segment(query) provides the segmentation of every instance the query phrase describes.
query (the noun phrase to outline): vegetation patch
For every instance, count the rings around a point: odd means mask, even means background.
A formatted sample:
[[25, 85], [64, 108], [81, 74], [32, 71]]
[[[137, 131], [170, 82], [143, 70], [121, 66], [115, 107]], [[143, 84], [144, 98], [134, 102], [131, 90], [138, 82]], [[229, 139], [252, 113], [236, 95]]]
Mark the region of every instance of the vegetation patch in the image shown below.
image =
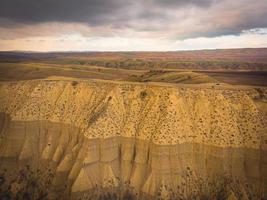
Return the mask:
[[140, 93], [140, 97], [143, 101], [147, 95], [148, 95], [146, 91], [141, 91]]

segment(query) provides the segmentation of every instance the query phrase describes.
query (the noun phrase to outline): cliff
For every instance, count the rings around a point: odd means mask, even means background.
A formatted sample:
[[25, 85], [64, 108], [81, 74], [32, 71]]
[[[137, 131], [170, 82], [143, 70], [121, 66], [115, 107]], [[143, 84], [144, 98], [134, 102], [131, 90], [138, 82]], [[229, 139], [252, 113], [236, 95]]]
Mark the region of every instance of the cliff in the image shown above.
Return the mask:
[[[24, 81], [0, 83], [0, 168], [7, 177], [4, 188], [12, 187], [10, 195], [17, 196], [25, 187], [25, 182], [15, 183], [10, 182], [25, 169], [34, 174], [38, 172], [43, 185], [39, 190], [46, 194], [47, 198], [95, 199], [185, 199], [206, 198], [258, 199], [267, 198], [267, 155], [266, 106], [267, 92], [266, 88], [219, 86], [215, 84], [192, 85], [158, 84], [152, 83], [148, 84], [110, 81], [33, 80]], [[34, 179], [27, 175], [30, 180]]]

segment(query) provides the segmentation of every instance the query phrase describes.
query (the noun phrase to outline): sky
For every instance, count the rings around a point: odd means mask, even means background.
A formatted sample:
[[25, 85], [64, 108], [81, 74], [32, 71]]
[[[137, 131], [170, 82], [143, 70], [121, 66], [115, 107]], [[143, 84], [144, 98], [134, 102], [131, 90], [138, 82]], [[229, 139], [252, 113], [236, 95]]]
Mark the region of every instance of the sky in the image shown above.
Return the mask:
[[267, 0], [1, 0], [0, 13], [0, 50], [51, 51], [164, 51], [233, 48], [246, 48], [267, 47]]

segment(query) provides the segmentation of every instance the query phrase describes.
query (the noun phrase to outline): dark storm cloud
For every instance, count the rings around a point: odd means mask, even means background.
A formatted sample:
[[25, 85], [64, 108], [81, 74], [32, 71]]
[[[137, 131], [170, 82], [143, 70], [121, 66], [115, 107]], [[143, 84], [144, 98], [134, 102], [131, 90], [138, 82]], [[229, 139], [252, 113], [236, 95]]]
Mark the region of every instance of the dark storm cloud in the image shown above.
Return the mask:
[[[143, 32], [154, 33], [164, 31], [172, 37], [181, 38], [189, 38], [203, 36], [210, 37], [233, 34], [239, 34], [244, 30], [267, 27], [267, 5], [266, 0], [234, 0], [225, 0], [221, 1], [217, 0], [1, 0], [0, 13], [0, 28], [17, 28], [26, 25], [33, 25], [53, 22], [66, 23], [81, 23], [91, 28], [108, 26], [114, 29], [109, 31], [112, 32], [119, 30], [130, 29], [136, 32]], [[14, 31], [14, 35], [21, 34]], [[191, 8], [195, 9], [193, 14]], [[93, 32], [96, 36], [98, 32]]]
[[87, 23], [91, 25], [98, 25], [112, 21], [117, 14], [117, 12], [122, 12], [122, 9], [129, 6], [129, 2], [122, 0], [5, 0], [1, 2], [0, 11], [0, 17], [4, 18], [18, 22], [27, 23], [57, 22], [82, 22]]
[[170, 8], [174, 8], [184, 6], [192, 6], [207, 7], [211, 5], [217, 1], [218, 0], [155, 0], [154, 2], [159, 5], [162, 6]]
[[[215, 0], [156, 0], [152, 1], [132, 0], [2, 0], [0, 8], [0, 17], [20, 22], [27, 23], [54, 22], [80, 22], [87, 23], [91, 25], [98, 25], [110, 23], [115, 23], [117, 19], [121, 21], [130, 20], [129, 18], [134, 16], [129, 16], [129, 12], [140, 12], [140, 16], [135, 16], [136, 17], [142, 17], [149, 18], [162, 16], [164, 12], [163, 9], [161, 14], [153, 12], [153, 9], [160, 6], [181, 7], [188, 5], [203, 6], [208, 6]], [[136, 4], [139, 7], [135, 7]]]

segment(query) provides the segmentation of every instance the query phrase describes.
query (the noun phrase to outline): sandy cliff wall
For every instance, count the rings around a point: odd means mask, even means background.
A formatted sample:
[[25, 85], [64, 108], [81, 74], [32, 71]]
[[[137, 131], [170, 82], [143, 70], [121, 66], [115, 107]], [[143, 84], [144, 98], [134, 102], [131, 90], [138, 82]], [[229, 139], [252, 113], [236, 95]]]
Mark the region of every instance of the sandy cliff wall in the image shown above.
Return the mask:
[[[265, 100], [266, 90], [249, 89], [178, 86], [166, 86], [105, 82], [46, 81], [42, 80], [0, 84], [0, 140], [1, 144], [0, 151], [1, 169], [7, 169], [10, 181], [25, 166], [34, 171], [41, 170], [41, 178], [51, 172], [48, 185], [45, 190], [50, 198], [58, 197], [76, 199], [80, 198], [87, 199], [180, 199], [204, 198], [208, 197], [212, 199], [216, 198], [220, 195], [226, 198], [258, 199], [266, 197], [267, 163], [266, 124], [265, 113], [262, 106]], [[13, 186], [12, 195], [16, 195], [22, 188], [22, 183]]]

